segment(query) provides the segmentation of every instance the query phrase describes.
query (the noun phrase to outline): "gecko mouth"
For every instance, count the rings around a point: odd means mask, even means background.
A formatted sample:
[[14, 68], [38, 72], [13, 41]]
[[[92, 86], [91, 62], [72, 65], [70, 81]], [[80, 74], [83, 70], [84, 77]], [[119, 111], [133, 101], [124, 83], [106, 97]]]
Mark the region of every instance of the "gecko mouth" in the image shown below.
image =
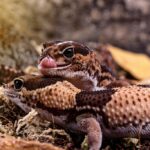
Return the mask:
[[38, 69], [40, 70], [42, 74], [47, 75], [50, 73], [48, 72], [54, 72], [58, 71], [65, 70], [71, 66], [71, 63], [65, 63], [61, 62], [63, 63], [58, 62], [60, 63], [57, 62], [49, 56], [44, 58], [43, 58], [38, 65]]
[[31, 110], [31, 108], [27, 105], [25, 104], [27, 103], [23, 103], [23, 99], [21, 97], [20, 93], [19, 93], [12, 89], [6, 88], [4, 88], [4, 95], [6, 95], [10, 101], [17, 105], [18, 106], [23, 110], [26, 112], [30, 112]]
[[11, 98], [15, 98], [19, 97], [19, 93], [18, 93], [13, 90], [5, 88], [4, 90], [4, 94], [8, 97]]

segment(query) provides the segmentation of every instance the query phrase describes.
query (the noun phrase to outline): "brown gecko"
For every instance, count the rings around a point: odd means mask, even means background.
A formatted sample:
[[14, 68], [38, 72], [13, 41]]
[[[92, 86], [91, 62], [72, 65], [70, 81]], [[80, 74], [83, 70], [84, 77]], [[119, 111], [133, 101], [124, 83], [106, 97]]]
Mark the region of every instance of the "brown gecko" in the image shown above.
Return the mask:
[[[90, 150], [98, 150], [101, 146], [103, 137], [110, 138], [123, 138], [128, 137], [143, 138], [150, 139], [150, 88], [147, 86], [137, 85], [122, 87], [106, 89], [99, 91], [83, 91], [77, 88], [68, 81], [60, 81], [50, 85], [44, 84], [44, 82], [48, 82], [42, 77], [36, 77], [36, 80], [34, 80], [35, 76], [15, 78], [10, 84], [5, 85], [4, 93], [9, 97], [11, 101], [15, 103], [19, 106], [25, 111], [28, 112], [31, 108], [35, 108], [42, 116], [51, 121], [59, 125], [68, 131], [75, 132], [79, 134], [87, 134], [89, 146]], [[36, 89], [32, 87], [28, 88], [28, 84], [36, 84]], [[49, 78], [49, 80], [53, 81], [53, 78]]]
[[115, 76], [113, 74], [109, 68], [104, 65], [103, 66], [97, 58], [95, 51], [80, 43], [72, 41], [55, 41], [53, 42], [47, 42], [43, 44], [43, 48], [39, 62], [39, 63], [38, 67], [42, 74], [49, 76], [54, 75], [60, 76], [64, 78], [66, 80], [70, 82], [77, 87], [83, 90], [93, 91], [103, 89], [103, 87], [121, 86], [128, 85], [128, 83], [121, 80], [122, 81], [117, 81]]

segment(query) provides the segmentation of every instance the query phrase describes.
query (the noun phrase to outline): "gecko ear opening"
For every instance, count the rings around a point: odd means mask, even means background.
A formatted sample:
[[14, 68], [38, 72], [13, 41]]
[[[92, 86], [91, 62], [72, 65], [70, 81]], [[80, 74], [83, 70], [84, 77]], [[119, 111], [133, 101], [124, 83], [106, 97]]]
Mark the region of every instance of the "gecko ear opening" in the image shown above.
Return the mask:
[[16, 90], [20, 90], [23, 86], [23, 80], [21, 79], [16, 78], [15, 80], [14, 78], [14, 87]]

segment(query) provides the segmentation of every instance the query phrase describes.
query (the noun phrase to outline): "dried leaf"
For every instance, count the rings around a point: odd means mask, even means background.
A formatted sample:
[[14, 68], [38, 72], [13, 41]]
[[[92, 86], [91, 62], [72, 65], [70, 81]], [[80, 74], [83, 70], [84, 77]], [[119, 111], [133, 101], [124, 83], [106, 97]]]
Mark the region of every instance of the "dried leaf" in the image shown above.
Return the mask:
[[150, 58], [147, 56], [143, 54], [139, 54], [127, 51], [124, 50], [110, 45], [108, 45], [108, 49], [111, 53], [113, 57], [120, 67], [121, 67], [127, 71], [131, 74], [136, 78], [141, 80], [144, 79], [149, 79], [150, 77]]

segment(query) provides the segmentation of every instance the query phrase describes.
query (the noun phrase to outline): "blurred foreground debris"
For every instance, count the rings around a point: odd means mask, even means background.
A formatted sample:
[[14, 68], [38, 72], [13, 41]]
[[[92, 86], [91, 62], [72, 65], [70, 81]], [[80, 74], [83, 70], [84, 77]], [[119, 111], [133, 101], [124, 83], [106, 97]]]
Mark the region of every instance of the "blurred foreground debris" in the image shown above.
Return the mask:
[[63, 150], [63, 149], [52, 145], [52, 144], [41, 143], [36, 141], [26, 141], [22, 139], [18, 138], [17, 139], [13, 137], [5, 135], [0, 134], [0, 147], [4, 150]]

